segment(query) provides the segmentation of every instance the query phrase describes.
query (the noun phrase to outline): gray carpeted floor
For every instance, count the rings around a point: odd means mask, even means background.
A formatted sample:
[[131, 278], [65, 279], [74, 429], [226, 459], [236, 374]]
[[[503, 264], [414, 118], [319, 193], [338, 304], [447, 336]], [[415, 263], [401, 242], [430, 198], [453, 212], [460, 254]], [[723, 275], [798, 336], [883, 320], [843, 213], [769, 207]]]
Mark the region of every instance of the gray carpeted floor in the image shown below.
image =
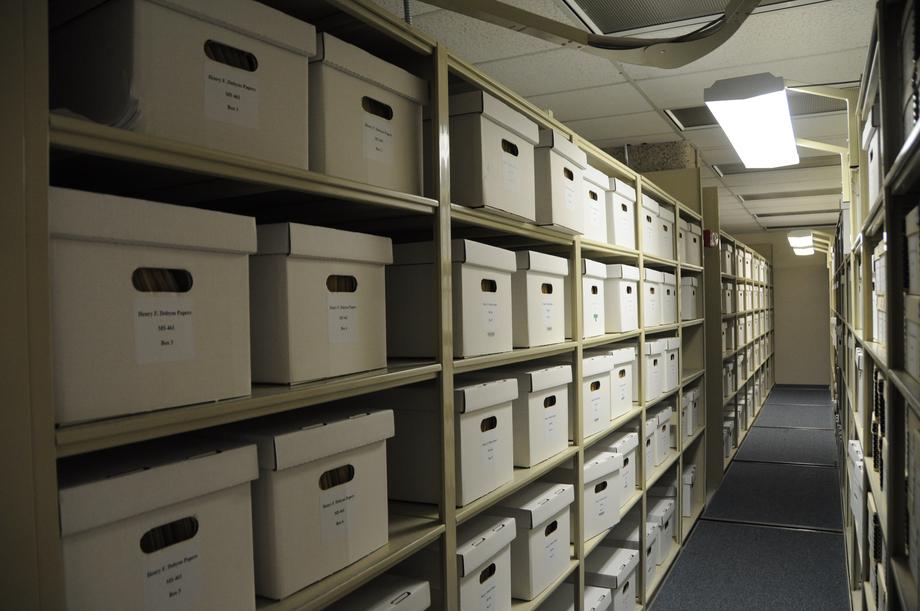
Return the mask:
[[793, 428], [772, 428], [754, 427], [749, 432], [738, 451], [734, 461], [759, 461], [781, 463], [794, 463], [835, 466], [836, 462], [837, 449], [835, 432], [831, 430], [799, 429]]
[[702, 517], [706, 518], [761, 524], [835, 530], [842, 530], [837, 468], [757, 463], [734, 461]]
[[797, 386], [776, 386], [771, 392], [767, 399], [767, 403], [794, 404], [813, 404], [828, 405], [832, 404], [830, 389], [824, 388]]
[[652, 603], [650, 611], [845, 611], [849, 609], [844, 558], [844, 545], [842, 535], [705, 521], [699, 523]]
[[835, 425], [832, 406], [770, 404], [766, 402], [755, 422], [755, 427], [796, 427], [822, 429], [834, 429]]

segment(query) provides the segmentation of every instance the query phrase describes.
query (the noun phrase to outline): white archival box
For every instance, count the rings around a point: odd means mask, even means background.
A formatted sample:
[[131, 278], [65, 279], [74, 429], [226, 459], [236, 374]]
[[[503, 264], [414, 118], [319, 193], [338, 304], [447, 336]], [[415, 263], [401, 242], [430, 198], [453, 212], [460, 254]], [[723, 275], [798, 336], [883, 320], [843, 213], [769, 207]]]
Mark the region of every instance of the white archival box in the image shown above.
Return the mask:
[[621, 455], [623, 459], [623, 466], [621, 470], [621, 478], [623, 489], [621, 497], [621, 507], [632, 497], [636, 490], [637, 478], [637, 466], [636, 452], [638, 448], [638, 433], [629, 431], [618, 431], [609, 437], [604, 444], [607, 451]]
[[[511, 559], [510, 546], [516, 535], [514, 518], [485, 515], [479, 515], [459, 526], [457, 534], [457, 558], [459, 573], [459, 602], [461, 611], [477, 611], [484, 609], [499, 611], [511, 611]], [[437, 571], [437, 563], [430, 570]]]
[[389, 238], [293, 223], [260, 225], [257, 229], [259, 254], [250, 258], [250, 290], [252, 369], [253, 381], [292, 384], [386, 367], [385, 265], [392, 263], [392, 246]]
[[536, 224], [555, 228], [559, 230], [577, 234], [582, 233], [584, 224], [583, 191], [583, 172], [587, 165], [587, 154], [562, 133], [552, 129], [540, 129], [538, 142], [534, 152], [534, 162], [536, 185]]
[[[582, 264], [583, 337], [587, 338], [604, 335], [606, 323], [605, 312], [605, 296], [606, 264], [583, 258]], [[566, 275], [565, 284], [565, 312], [572, 312], [570, 283], [570, 278]], [[565, 336], [573, 339], [573, 333], [571, 327], [571, 316], [565, 316]]]
[[644, 453], [643, 459], [646, 471], [646, 479], [648, 479], [652, 469], [658, 465], [657, 456], [658, 455], [657, 442], [658, 414], [650, 411], [647, 414], [645, 422]]
[[118, 2], [81, 2], [61, 10], [50, 34], [49, 58], [52, 74], [49, 106], [101, 123], [153, 136], [305, 169], [308, 164], [308, 60], [316, 51], [315, 27], [257, 2], [233, 0], [217, 3], [204, 0], [127, 0]]
[[681, 321], [693, 320], [700, 318], [699, 311], [698, 284], [698, 278], [693, 276], [685, 276], [681, 278], [680, 294], [681, 314]]
[[[607, 546], [639, 550], [640, 548], [639, 525], [635, 519], [625, 520], [606, 537], [603, 544]], [[653, 522], [643, 522], [646, 530], [645, 547], [643, 552], [645, 575], [645, 585], [653, 582], [657, 567], [657, 539], [659, 535], [659, 526]]]
[[726, 313], [735, 313], [735, 303], [733, 286], [731, 282], [722, 282], [723, 294], [723, 308]]
[[721, 253], [722, 257], [721, 262], [722, 273], [732, 274], [734, 259], [734, 247], [730, 244], [726, 243], [721, 245]]
[[328, 607], [332, 611], [426, 611], [431, 605], [431, 589], [428, 581], [387, 574], [383, 574], [364, 586]]
[[531, 467], [568, 448], [569, 432], [569, 387], [572, 380], [571, 365], [561, 365], [551, 365], [547, 367], [500, 371], [515, 376], [518, 381], [518, 396], [513, 402], [513, 454], [515, 467]]
[[262, 597], [281, 599], [345, 567], [386, 544], [388, 539], [387, 449], [385, 440], [394, 436], [394, 416], [391, 410], [367, 411], [359, 407], [323, 408], [237, 424], [215, 431], [214, 435], [254, 443], [258, 446], [259, 478], [252, 485], [256, 592]]
[[732, 349], [730, 341], [731, 335], [728, 330], [728, 326], [726, 322], [721, 322], [722, 344], [722, 351], [725, 352]]
[[606, 279], [604, 287], [605, 301], [605, 332], [610, 333], [630, 332], [638, 329], [638, 284], [640, 273], [639, 268], [623, 264], [611, 264], [606, 267]]
[[692, 464], [685, 466], [682, 475], [682, 494], [681, 498], [682, 512], [682, 517], [690, 518], [694, 509], [693, 496], [694, 485], [696, 480], [696, 465]]
[[644, 354], [645, 360], [643, 369], [644, 393], [643, 399], [647, 402], [656, 399], [664, 390], [664, 379], [666, 366], [665, 359], [665, 352], [667, 345], [667, 340], [655, 340], [646, 342]]
[[422, 79], [359, 48], [325, 33], [317, 35], [317, 55], [310, 60], [309, 77], [311, 82], [309, 112], [310, 146], [310, 168], [315, 171], [405, 193], [422, 195], [422, 108], [428, 101], [427, 83]]
[[511, 592], [514, 599], [531, 600], [545, 590], [547, 586], [564, 572], [569, 563], [570, 535], [570, 506], [574, 500], [574, 486], [562, 483], [537, 482], [499, 502], [486, 512], [514, 518], [517, 534], [511, 545]]
[[659, 206], [658, 202], [643, 192], [642, 197], [639, 224], [642, 235], [642, 252], [658, 257], [659, 249], [658, 228]]
[[250, 373], [248, 277], [249, 254], [256, 250], [255, 224], [253, 218], [101, 194], [51, 187], [48, 194], [48, 215], [53, 369], [57, 424], [65, 424], [248, 395], [251, 391]]
[[874, 127], [871, 120], [866, 123], [863, 130], [862, 147], [867, 153], [868, 161], [868, 205], [871, 209], [878, 198], [881, 182], [880, 135], [881, 132]]
[[172, 440], [148, 442], [82, 456], [60, 463], [58, 491], [65, 594], [68, 608], [77, 611], [114, 611], [137, 606], [150, 609], [200, 609], [204, 611], [255, 610], [250, 482], [258, 477], [256, 447], [199, 439], [186, 439], [181, 445]]
[[453, 202], [468, 207], [485, 208], [495, 212], [533, 222], [535, 218], [535, 193], [534, 146], [538, 140], [538, 125], [489, 94], [481, 91], [473, 91], [450, 96], [450, 145], [451, 197]]
[[702, 266], [702, 229], [700, 225], [691, 221], [689, 224], [689, 233], [687, 237], [687, 241], [685, 245], [687, 258], [686, 262], [692, 265]]
[[674, 209], [661, 205], [659, 206], [657, 228], [658, 226], [658, 256], [667, 259], [676, 259], [675, 250], [674, 228], [675, 224], [675, 213]]
[[679, 219], [678, 226], [677, 243], [678, 261], [682, 262], [686, 262], [687, 254], [686, 247], [689, 231], [689, 223], [683, 219]]
[[565, 306], [564, 286], [569, 270], [569, 264], [567, 259], [533, 251], [519, 251], [515, 253], [517, 269], [512, 275], [513, 347], [533, 347], [565, 341], [565, 321], [569, 319]]
[[661, 272], [661, 283], [659, 286], [660, 293], [659, 298], [660, 309], [659, 324], [672, 324], [677, 323], [677, 291], [676, 278], [675, 274], [665, 272]]
[[610, 354], [613, 358], [612, 364], [614, 368], [610, 371], [611, 381], [611, 420], [614, 420], [633, 409], [633, 402], [638, 398], [633, 396], [634, 380], [636, 373], [636, 347], [631, 347], [610, 350]]
[[734, 275], [742, 279], [744, 276], [745, 251], [739, 246], [735, 251], [735, 268]]
[[905, 369], [916, 381], [920, 383], [920, 295], [913, 295], [905, 294], [904, 298], [904, 326], [905, 330], [904, 345], [904, 351]]
[[585, 583], [590, 586], [608, 588], [613, 592], [614, 599], [612, 607], [612, 611], [633, 611], [635, 607], [637, 590], [636, 573], [639, 563], [639, 552], [635, 549], [609, 546], [608, 542], [603, 542], [585, 559]]
[[667, 457], [672, 447], [671, 441], [671, 429], [675, 412], [673, 404], [670, 401], [662, 405], [655, 407], [654, 411], [657, 417], [657, 426], [655, 436], [656, 451], [655, 458], [655, 462], [656, 466], [662, 464]]
[[[610, 425], [611, 418], [611, 377], [610, 373], [614, 367], [614, 357], [607, 353], [594, 354], [586, 353], [583, 358], [582, 418], [583, 436], [587, 437], [601, 431]], [[569, 437], [574, 440], [574, 420], [569, 420]]]
[[920, 295], [920, 206], [916, 206], [906, 215], [905, 222], [905, 229], [907, 248], [907, 259], [908, 277], [907, 292], [914, 295]]
[[696, 425], [696, 404], [698, 393], [698, 389], [689, 389], [684, 392], [681, 404], [681, 426], [686, 437], [691, 437], [695, 431]]
[[751, 252], [745, 252], [744, 259], [744, 277], [749, 280], [752, 279], [752, 262], [753, 260]]
[[[454, 356], [458, 358], [511, 351], [513, 346], [511, 277], [516, 268], [515, 256], [513, 252], [469, 240], [456, 239], [451, 241], [452, 259], [452, 300], [454, 343]], [[435, 288], [434, 247], [431, 241], [394, 245], [394, 264], [387, 267], [387, 350], [390, 357], [432, 358], [438, 353], [440, 337], [437, 332], [438, 294]]]
[[[572, 583], [564, 582], [557, 587], [538, 608], [538, 611], [575, 611], [575, 589]], [[610, 589], [585, 586], [583, 604], [581, 608], [585, 611], [613, 611], [612, 602], [612, 594]]]
[[[592, 448], [585, 451], [583, 471], [584, 477], [584, 537], [586, 541], [620, 522], [619, 509], [622, 504], [622, 490], [621, 479], [623, 463], [623, 456], [606, 451], [602, 448]], [[566, 461], [558, 468], [545, 475], [543, 480], [561, 483], [575, 484], [573, 461]], [[574, 530], [571, 537], [574, 543]]]
[[636, 246], [636, 207], [635, 203], [636, 195], [635, 188], [619, 178], [611, 177], [607, 194], [607, 242], [613, 245], [634, 250]]
[[606, 244], [608, 238], [607, 201], [607, 191], [610, 186], [610, 178], [601, 171], [587, 165], [583, 174], [584, 211], [583, 232], [585, 238]]
[[667, 342], [664, 351], [665, 366], [662, 386], [664, 393], [676, 389], [680, 383], [680, 369], [679, 365], [680, 359], [680, 351], [681, 339], [678, 337], [670, 337], [663, 341]]
[[661, 313], [662, 309], [661, 300], [663, 277], [661, 272], [648, 268], [643, 268], [644, 280], [644, 288], [642, 292], [642, 301], [643, 323], [644, 327], [651, 327], [662, 324], [661, 317]]
[[657, 547], [656, 560], [659, 565], [665, 561], [667, 555], [674, 543], [675, 527], [676, 519], [674, 515], [676, 506], [676, 498], [664, 497], [652, 499], [654, 502], [650, 504], [649, 511], [649, 520], [657, 523], [659, 527], [659, 534], [656, 541]]

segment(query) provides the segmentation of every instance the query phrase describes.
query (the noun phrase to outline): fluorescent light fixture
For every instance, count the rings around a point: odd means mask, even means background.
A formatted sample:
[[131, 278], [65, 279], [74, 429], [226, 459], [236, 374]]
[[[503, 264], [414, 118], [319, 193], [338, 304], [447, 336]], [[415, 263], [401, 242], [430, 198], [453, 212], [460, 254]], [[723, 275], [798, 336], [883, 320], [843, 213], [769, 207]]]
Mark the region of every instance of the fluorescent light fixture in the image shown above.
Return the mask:
[[704, 91], [704, 101], [724, 131], [746, 168], [771, 168], [798, 164], [799, 160], [783, 78], [767, 73], [753, 75], [717, 81]]
[[805, 230], [797, 230], [795, 231], [790, 231], [787, 236], [787, 239], [791, 247], [796, 248], [808, 248], [814, 246], [813, 237], [811, 231]]
[[793, 248], [794, 254], [798, 256], [806, 256], [813, 255], [815, 251], [814, 247], [807, 247], [803, 248]]

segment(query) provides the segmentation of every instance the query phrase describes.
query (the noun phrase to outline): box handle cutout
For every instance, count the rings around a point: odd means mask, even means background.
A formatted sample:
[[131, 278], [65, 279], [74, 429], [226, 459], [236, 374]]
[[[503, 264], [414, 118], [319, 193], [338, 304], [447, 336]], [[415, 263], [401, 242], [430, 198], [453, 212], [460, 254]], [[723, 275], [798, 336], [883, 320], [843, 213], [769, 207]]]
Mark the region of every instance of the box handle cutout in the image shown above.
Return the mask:
[[628, 466], [630, 461], [628, 456], [624, 456], [623, 463], [624, 467]]
[[505, 139], [501, 139], [501, 147], [504, 152], [511, 155], [516, 157], [519, 155], [519, 151], [518, 146], [511, 142]]
[[553, 292], [553, 288], [552, 284], [548, 283], [542, 283], [541, 288], [541, 292], [544, 294], [552, 294]]
[[355, 475], [355, 469], [351, 464], [347, 464], [324, 472], [320, 477], [319, 481], [320, 489], [325, 490], [344, 484], [353, 480]]
[[658, 359], [653, 359], [653, 366], [657, 366], [658, 364]]
[[189, 292], [193, 285], [193, 279], [191, 273], [183, 269], [141, 267], [134, 270], [132, 274], [132, 284], [137, 291], [144, 292], [159, 292], [182, 293]]
[[662, 227], [663, 231], [666, 233], [670, 231], [669, 227], [667, 224], [663, 224]]
[[632, 294], [632, 286], [627, 286], [626, 289], [626, 293], [628, 294]]
[[214, 61], [236, 68], [250, 72], [255, 72], [258, 67], [258, 61], [255, 55], [251, 53], [214, 40], [207, 40], [204, 45], [204, 50], [207, 57]]
[[492, 563], [487, 567], [480, 573], [479, 580], [480, 584], [484, 583], [492, 577], [496, 572], [496, 567], [495, 563]]
[[484, 418], [481, 422], [480, 429], [481, 427], [481, 432], [486, 432], [495, 429], [497, 426], [497, 417], [495, 416]]
[[595, 381], [590, 384], [590, 387], [589, 387], [592, 392], [599, 390], [601, 385], [599, 381]]
[[547, 525], [545, 529], [544, 533], [547, 537], [558, 529], [558, 520], [554, 520], [554, 521]]
[[654, 286], [650, 286], [649, 289], [651, 295], [654, 295], [655, 293], [655, 288]]
[[621, 208], [623, 212], [628, 212], [628, 208], [626, 204], [622, 204], [621, 202]]
[[565, 178], [570, 181], [574, 181], [574, 173], [568, 168], [563, 168], [563, 173]]
[[396, 606], [411, 596], [411, 592], [407, 591], [401, 593], [395, 598], [391, 599], [390, 604], [392, 606]]
[[364, 95], [362, 98], [362, 108], [367, 112], [388, 121], [393, 119], [393, 111], [392, 107], [382, 102]]
[[352, 293], [356, 292], [358, 284], [356, 278], [353, 276], [331, 275], [327, 277], [326, 285], [329, 292], [343, 292]]
[[608, 487], [608, 483], [606, 480], [595, 485], [594, 490], [595, 494], [597, 494], [604, 491]]
[[628, 593], [630, 585], [630, 581], [626, 581], [623, 586], [622, 591], [623, 595], [624, 594]]
[[484, 292], [488, 292], [493, 293], [497, 292], [497, 285], [496, 281], [489, 279], [481, 279], [481, 290]]
[[143, 553], [150, 554], [193, 538], [199, 530], [199, 523], [195, 517], [189, 516], [158, 526], [147, 531], [140, 539], [140, 548]]
[[590, 199], [594, 201], [597, 201], [598, 199], [598, 195], [596, 192], [592, 191], [589, 190], [588, 194]]
[[591, 293], [592, 295], [596, 295], [599, 293], [599, 289], [597, 285], [592, 285], [591, 288]]
[[544, 407], [545, 408], [549, 408], [555, 406], [557, 402], [556, 396], [554, 395], [550, 395], [545, 398], [543, 403]]
[[652, 219], [650, 215], [646, 215], [646, 221], [649, 223], [653, 222], [652, 221]]
[[619, 369], [618, 376], [620, 378], [624, 378], [626, 375], [626, 371], [625, 369], [621, 369], [620, 371]]

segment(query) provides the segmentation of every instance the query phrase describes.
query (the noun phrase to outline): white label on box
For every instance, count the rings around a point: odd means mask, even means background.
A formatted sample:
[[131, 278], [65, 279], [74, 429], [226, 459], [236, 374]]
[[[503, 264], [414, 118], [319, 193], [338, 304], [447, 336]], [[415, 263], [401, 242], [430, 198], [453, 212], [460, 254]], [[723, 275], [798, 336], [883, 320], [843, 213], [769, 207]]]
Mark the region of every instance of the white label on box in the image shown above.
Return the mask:
[[491, 473], [497, 468], [496, 461], [496, 456], [499, 446], [499, 433], [498, 426], [483, 432], [481, 442], [480, 449], [482, 461], [487, 473]]
[[200, 590], [200, 552], [197, 536], [193, 538], [146, 555], [144, 586], [144, 608], [148, 611], [183, 611], [195, 609], [199, 606]]
[[376, 115], [369, 113], [365, 113], [364, 118], [364, 157], [368, 159], [383, 163], [391, 164], [393, 159], [392, 140], [392, 128], [390, 122]]
[[627, 384], [617, 384], [617, 400], [620, 402], [626, 402], [627, 396], [627, 388], [628, 388]]
[[135, 357], [138, 364], [160, 363], [187, 360], [195, 357], [195, 341], [193, 315], [193, 302], [192, 298], [173, 295], [141, 296], [135, 299]]
[[599, 391], [591, 393], [589, 414], [592, 423], [598, 423], [601, 419], [601, 393]]
[[349, 484], [344, 483], [320, 492], [319, 496], [321, 519], [321, 539], [324, 544], [339, 541], [347, 540], [349, 531], [349, 507], [355, 497]]
[[204, 60], [204, 88], [205, 114], [208, 119], [229, 123], [243, 127], [259, 129], [259, 98], [258, 77], [251, 73], [210, 60]]
[[483, 329], [488, 337], [495, 337], [498, 329], [498, 312], [499, 304], [494, 301], [482, 301]]
[[555, 437], [555, 433], [557, 425], [557, 410], [544, 408], [544, 414], [543, 418], [544, 426], [544, 440]]
[[345, 343], [353, 343], [358, 341], [358, 329], [357, 318], [358, 300], [355, 293], [345, 292], [329, 292], [328, 297], [328, 332], [329, 342], [334, 344]]
[[480, 611], [495, 611], [498, 607], [498, 603], [496, 594], [496, 581], [494, 576], [485, 581], [485, 587], [480, 594]]
[[504, 152], [502, 159], [502, 173], [504, 189], [515, 193], [519, 191], [520, 187], [520, 182], [517, 157]]
[[[551, 538], [549, 538], [544, 541], [544, 549], [547, 559], [554, 559], [559, 551], [560, 545], [558, 536], [554, 536]], [[566, 551], [568, 551], [568, 545], [566, 545]]]
[[605, 487], [603, 491], [595, 493], [593, 501], [594, 505], [594, 515], [598, 517], [602, 517], [606, 515], [608, 510], [608, 495]]
[[590, 215], [590, 222], [592, 227], [595, 228], [601, 225], [600, 216], [601, 213], [600, 204], [596, 203], [589, 206]]
[[[599, 285], [597, 294], [589, 293], [588, 296], [588, 307], [587, 318], [595, 324], [599, 323], [600, 316], [603, 306], [602, 298], [597, 295], [604, 295], [603, 294], [603, 287]], [[588, 320], [585, 321], [587, 324]]]
[[553, 331], [553, 325], [554, 301], [550, 298], [548, 299], [544, 299], [541, 304], [542, 306], [544, 327], [546, 331]]
[[564, 185], [564, 196], [565, 204], [566, 208], [570, 209], [574, 209], [576, 204], [576, 193], [574, 187], [568, 184]]

